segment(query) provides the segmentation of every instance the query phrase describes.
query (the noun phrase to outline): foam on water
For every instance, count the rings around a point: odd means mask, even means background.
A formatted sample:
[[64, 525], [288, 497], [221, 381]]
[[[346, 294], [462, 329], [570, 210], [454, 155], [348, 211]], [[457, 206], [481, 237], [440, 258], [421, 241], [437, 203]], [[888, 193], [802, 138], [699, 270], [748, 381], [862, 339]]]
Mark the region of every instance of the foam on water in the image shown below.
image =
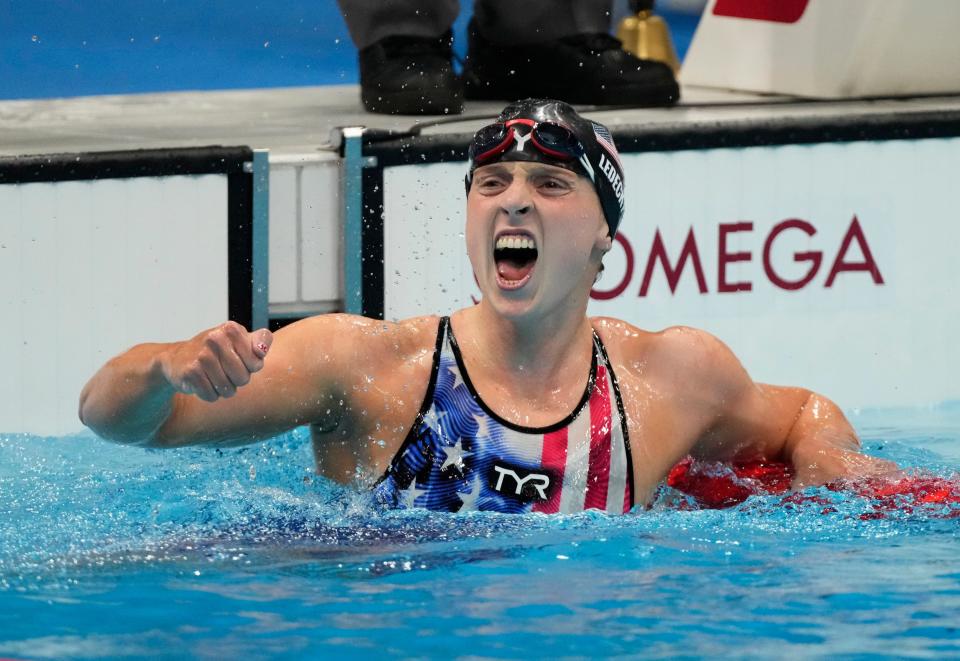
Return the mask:
[[[923, 509], [872, 520], [860, 518], [874, 510], [868, 500], [823, 489], [816, 495], [831, 502], [784, 505], [779, 497], [754, 498], [731, 510], [678, 511], [676, 494], [665, 492], [652, 510], [615, 518], [594, 512], [571, 516], [376, 512], [361, 489], [339, 486], [313, 476], [308, 438], [300, 430], [261, 445], [231, 450], [192, 449], [158, 452], [113, 446], [86, 435], [64, 438], [0, 435], [0, 654], [33, 658], [304, 656], [320, 654], [514, 656], [637, 654], [652, 656], [733, 654], [759, 658], [787, 654], [845, 655], [857, 653], [947, 655], [960, 653], [960, 519]], [[947, 477], [960, 465], [960, 409], [916, 415], [873, 412], [855, 418], [871, 453]]]

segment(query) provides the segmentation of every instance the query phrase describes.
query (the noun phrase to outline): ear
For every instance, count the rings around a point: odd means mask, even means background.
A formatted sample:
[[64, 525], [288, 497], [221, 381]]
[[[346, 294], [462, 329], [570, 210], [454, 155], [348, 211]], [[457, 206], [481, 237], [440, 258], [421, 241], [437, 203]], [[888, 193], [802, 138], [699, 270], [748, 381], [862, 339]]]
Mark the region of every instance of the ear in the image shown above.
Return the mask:
[[613, 242], [613, 238], [604, 224], [604, 233], [602, 237], [598, 237], [598, 239], [595, 246], [605, 254], [611, 250]]

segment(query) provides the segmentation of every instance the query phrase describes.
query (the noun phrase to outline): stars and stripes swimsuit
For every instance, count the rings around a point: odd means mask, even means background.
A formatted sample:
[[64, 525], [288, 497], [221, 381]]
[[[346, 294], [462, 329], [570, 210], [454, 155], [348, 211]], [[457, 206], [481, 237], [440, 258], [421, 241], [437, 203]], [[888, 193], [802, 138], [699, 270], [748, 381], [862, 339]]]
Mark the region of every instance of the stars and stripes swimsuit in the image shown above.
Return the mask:
[[527, 512], [568, 513], [597, 508], [612, 513], [625, 513], [633, 504], [633, 472], [623, 406], [615, 377], [599, 335], [594, 332], [591, 368], [586, 390], [574, 411], [561, 422], [538, 429], [513, 424], [497, 416], [482, 400], [471, 383], [447, 316], [440, 321], [430, 381], [423, 404], [414, 424], [386, 472], [373, 489], [376, 499], [387, 506], [449, 511], [483, 510], [513, 513]]

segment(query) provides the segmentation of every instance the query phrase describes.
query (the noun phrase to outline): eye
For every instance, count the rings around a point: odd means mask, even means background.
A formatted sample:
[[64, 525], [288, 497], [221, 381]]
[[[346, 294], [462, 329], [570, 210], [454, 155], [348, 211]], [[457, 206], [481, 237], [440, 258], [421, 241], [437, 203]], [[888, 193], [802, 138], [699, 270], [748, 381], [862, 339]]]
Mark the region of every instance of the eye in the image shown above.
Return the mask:
[[503, 188], [507, 183], [500, 177], [492, 176], [488, 176], [480, 179], [478, 183], [478, 187], [481, 191], [488, 192], [494, 192]]
[[566, 192], [571, 188], [570, 183], [563, 179], [552, 177], [547, 177], [538, 182], [538, 186], [543, 193], [550, 194], [558, 194]]

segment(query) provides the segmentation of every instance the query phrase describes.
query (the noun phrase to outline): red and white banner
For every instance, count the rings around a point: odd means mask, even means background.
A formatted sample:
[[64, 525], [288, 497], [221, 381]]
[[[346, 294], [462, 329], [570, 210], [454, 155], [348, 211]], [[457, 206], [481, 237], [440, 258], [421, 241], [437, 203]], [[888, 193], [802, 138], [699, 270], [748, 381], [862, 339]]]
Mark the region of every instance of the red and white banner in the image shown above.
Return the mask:
[[955, 34], [960, 21], [960, 3], [950, 0], [711, 0], [705, 9], [682, 66], [681, 81], [687, 85], [815, 97], [847, 97], [960, 92], [960, 43]]
[[[808, 386], [836, 398], [844, 407], [924, 405], [960, 398], [960, 352], [953, 347], [960, 322], [955, 250], [960, 241], [954, 173], [960, 170], [960, 138], [631, 154], [624, 154], [627, 213], [590, 303], [590, 315], [613, 315], [652, 331], [679, 323], [704, 328], [728, 342], [757, 380]], [[385, 316], [392, 319], [454, 310], [479, 297], [463, 245], [463, 164], [388, 167], [384, 172], [385, 232]]]

